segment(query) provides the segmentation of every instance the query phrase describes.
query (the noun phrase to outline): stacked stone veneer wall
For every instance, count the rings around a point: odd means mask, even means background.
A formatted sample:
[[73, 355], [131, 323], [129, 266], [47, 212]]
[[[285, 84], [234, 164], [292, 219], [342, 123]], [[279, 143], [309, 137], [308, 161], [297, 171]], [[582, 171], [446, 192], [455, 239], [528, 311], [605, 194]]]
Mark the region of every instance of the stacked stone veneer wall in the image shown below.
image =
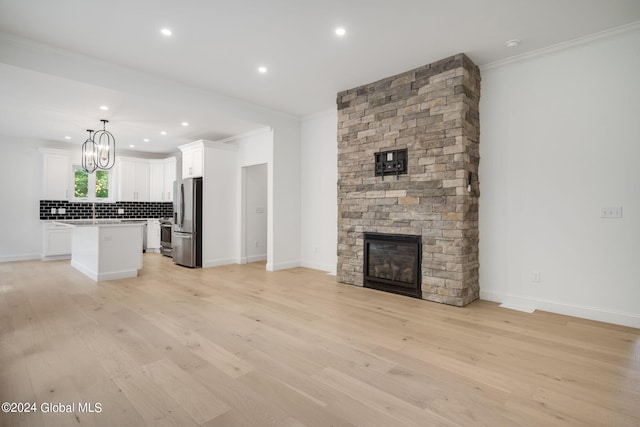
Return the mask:
[[[337, 278], [339, 282], [363, 286], [363, 232], [372, 232], [422, 235], [422, 295], [424, 299], [463, 307], [479, 297], [478, 268], [478, 215], [479, 115], [480, 75], [478, 67], [463, 53], [419, 68], [338, 94], [338, 257]], [[374, 177], [374, 153], [399, 148], [408, 148], [408, 171], [407, 175]], [[468, 173], [472, 171], [472, 190], [467, 191]]]

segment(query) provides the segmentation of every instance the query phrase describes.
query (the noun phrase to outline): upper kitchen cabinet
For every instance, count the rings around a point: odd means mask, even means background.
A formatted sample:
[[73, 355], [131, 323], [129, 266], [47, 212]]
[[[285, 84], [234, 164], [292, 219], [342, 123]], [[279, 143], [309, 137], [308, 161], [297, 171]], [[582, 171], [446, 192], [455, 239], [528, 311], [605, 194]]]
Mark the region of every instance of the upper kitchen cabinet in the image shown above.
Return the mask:
[[150, 167], [149, 160], [144, 159], [128, 158], [121, 157], [116, 160], [117, 167], [118, 201], [150, 201]]
[[174, 156], [169, 158], [160, 160], [150, 160], [150, 201], [159, 202], [169, 202], [173, 200], [173, 183], [176, 178], [176, 160]]
[[166, 201], [173, 201], [174, 181], [176, 181], [176, 174], [177, 164], [175, 156], [165, 159], [164, 168], [164, 191], [167, 195]]
[[200, 140], [189, 144], [183, 145], [179, 147], [182, 152], [182, 178], [203, 177], [204, 146], [205, 140]]
[[165, 201], [166, 196], [166, 192], [164, 190], [164, 164], [163, 160], [150, 160], [150, 201]]
[[42, 148], [40, 150], [43, 160], [43, 173], [42, 200], [68, 200], [70, 197], [71, 161], [68, 151]]

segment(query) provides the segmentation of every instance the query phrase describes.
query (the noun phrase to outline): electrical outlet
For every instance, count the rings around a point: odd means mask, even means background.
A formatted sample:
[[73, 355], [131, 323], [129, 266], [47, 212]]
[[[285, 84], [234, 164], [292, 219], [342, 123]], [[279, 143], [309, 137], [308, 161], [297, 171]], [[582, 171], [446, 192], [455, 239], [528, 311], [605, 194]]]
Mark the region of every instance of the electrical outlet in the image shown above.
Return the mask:
[[66, 214], [66, 209], [64, 208], [58, 208], [58, 213], [61, 214]]
[[118, 214], [124, 214], [124, 209], [122, 208], [118, 208]]
[[541, 280], [541, 275], [539, 271], [533, 271], [532, 274], [532, 282], [537, 283], [539, 283]]

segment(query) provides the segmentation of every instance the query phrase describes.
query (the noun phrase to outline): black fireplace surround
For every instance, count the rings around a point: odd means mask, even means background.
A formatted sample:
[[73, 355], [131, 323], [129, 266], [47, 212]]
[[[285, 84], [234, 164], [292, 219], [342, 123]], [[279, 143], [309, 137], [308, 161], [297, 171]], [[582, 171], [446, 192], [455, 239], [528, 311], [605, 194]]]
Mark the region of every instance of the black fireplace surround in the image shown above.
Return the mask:
[[422, 249], [421, 236], [378, 233], [364, 233], [364, 287], [400, 294], [417, 298], [421, 298], [421, 255]]

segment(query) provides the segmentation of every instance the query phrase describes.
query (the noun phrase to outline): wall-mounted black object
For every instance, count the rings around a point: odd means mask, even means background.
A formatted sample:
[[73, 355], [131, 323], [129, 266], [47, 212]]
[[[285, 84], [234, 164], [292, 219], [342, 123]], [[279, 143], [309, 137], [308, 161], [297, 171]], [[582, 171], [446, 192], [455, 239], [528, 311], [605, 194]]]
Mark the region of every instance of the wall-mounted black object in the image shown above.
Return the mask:
[[394, 175], [407, 174], [407, 158], [408, 160], [407, 148], [403, 149], [393, 150], [375, 153], [375, 176], [383, 176], [383, 180], [385, 175]]

